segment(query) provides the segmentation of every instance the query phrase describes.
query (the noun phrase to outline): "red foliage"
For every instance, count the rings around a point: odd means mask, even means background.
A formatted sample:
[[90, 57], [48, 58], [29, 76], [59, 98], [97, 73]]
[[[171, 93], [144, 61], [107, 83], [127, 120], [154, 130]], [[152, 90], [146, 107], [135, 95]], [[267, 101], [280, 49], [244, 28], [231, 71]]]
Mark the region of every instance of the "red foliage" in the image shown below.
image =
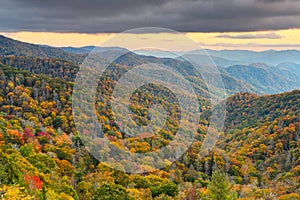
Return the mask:
[[121, 122], [116, 123], [119, 125], [117, 126], [123, 126], [123, 123]]
[[14, 118], [14, 116], [12, 115], [8, 115], [5, 117], [9, 120]]
[[50, 134], [49, 134], [45, 132], [38, 132], [38, 136], [43, 136], [47, 138], [49, 141], [50, 139]]
[[25, 175], [24, 178], [25, 183], [27, 184], [30, 190], [41, 190], [43, 186], [43, 183], [38, 176], [35, 176]]
[[24, 131], [24, 132], [23, 136], [25, 140], [28, 140], [30, 138], [34, 138], [34, 135], [29, 128], [25, 128]]

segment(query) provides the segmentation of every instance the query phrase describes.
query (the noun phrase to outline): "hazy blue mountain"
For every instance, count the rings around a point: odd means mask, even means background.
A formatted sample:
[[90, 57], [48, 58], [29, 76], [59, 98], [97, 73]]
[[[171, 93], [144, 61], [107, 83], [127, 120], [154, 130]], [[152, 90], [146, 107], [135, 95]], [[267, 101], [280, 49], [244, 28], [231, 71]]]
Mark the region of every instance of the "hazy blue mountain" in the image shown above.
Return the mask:
[[103, 47], [89, 46], [85, 46], [83, 47], [61, 47], [61, 49], [70, 53], [81, 54], [87, 54], [91, 52], [91, 51], [98, 52], [115, 51], [128, 51], [124, 48], [118, 47]]
[[79, 54], [87, 54], [92, 51], [95, 47], [93, 46], [88, 46], [82, 47], [76, 48], [78, 47], [73, 47], [69, 46], [71, 47], [63, 47], [59, 48], [70, 53]]
[[295, 74], [299, 77], [300, 77], [300, 64], [290, 63], [292, 62], [285, 62], [287, 63], [282, 63], [276, 66], [276, 68], [278, 68], [284, 71], [285, 70]]
[[[288, 50], [278, 51], [272, 50], [259, 52], [246, 50], [221, 50], [219, 51], [215, 50], [203, 49], [195, 50], [188, 52], [170, 52], [159, 50], [150, 50], [146, 49], [144, 50], [140, 50], [134, 51], [135, 54], [147, 56], [153, 56], [159, 58], [177, 58], [181, 56], [189, 55], [192, 54], [200, 56], [198, 57], [204, 56], [203, 65], [206, 65], [205, 56], [209, 55], [210, 57], [217, 66], [228, 67], [234, 65], [248, 65], [252, 63], [264, 63], [268, 65], [276, 66], [282, 63], [289, 63], [300, 64], [300, 51], [294, 50]], [[62, 49], [66, 51], [71, 53], [82, 54], [88, 53], [96, 47], [92, 46], [87, 46], [85, 47], [76, 48], [72, 47], [62, 47]], [[116, 47], [97, 47], [97, 51], [102, 53], [107, 52], [104, 55], [106, 56], [115, 52], [122, 52], [127, 50], [122, 48]]]
[[208, 65], [213, 64], [219, 67], [228, 67], [234, 65], [246, 65], [251, 64], [250, 62], [238, 61], [226, 59], [220, 57], [212, 56], [203, 55], [195, 54], [183, 54], [182, 57], [187, 59], [192, 56], [193, 57], [197, 57], [198, 63], [200, 63], [203, 67]]
[[195, 50], [187, 53], [192, 54], [198, 54], [203, 55], [207, 54], [204, 52], [207, 52], [210, 56], [215, 57], [217, 57], [238, 62], [253, 63], [264, 63], [270, 65], [277, 65], [281, 63], [291, 62], [293, 63], [300, 64], [300, 51], [294, 50], [275, 51], [273, 50], [259, 52], [243, 50], [223, 50], [219, 51], [213, 50]]
[[153, 50], [145, 49], [141, 50], [137, 50], [133, 52], [139, 55], [150, 56], [154, 56], [158, 58], [176, 58], [182, 55], [182, 53], [178, 52], [173, 52], [158, 50]]
[[[136, 52], [137, 54], [149, 56], [150, 55], [157, 57], [164, 58], [168, 57], [169, 58], [174, 58], [182, 56], [188, 54], [192, 54], [200, 56], [209, 55], [211, 58], [218, 66], [227, 67], [234, 65], [247, 65], [253, 63], [263, 63], [274, 66], [278, 65], [282, 63], [291, 63], [300, 64], [300, 51], [294, 50], [275, 51], [273, 50], [258, 52], [254, 51], [242, 50], [222, 50], [218, 51], [216, 50], [202, 49], [195, 50], [188, 52], [168, 52], [152, 50], [141, 50]], [[206, 63], [204, 60], [203, 62], [204, 66]]]
[[77, 48], [73, 47], [64, 47], [60, 48], [68, 52], [87, 56], [90, 52], [97, 53], [97, 57], [98, 56], [103, 59], [112, 61], [124, 54], [128, 53], [128, 50], [124, 48], [118, 47], [104, 47], [88, 46], [84, 46], [86, 47], [81, 47]]
[[[199, 50], [188, 52], [170, 52], [155, 50], [140, 50], [133, 52], [140, 55], [149, 56], [154, 56], [160, 58], [171, 58], [182, 59], [179, 57], [187, 57], [191, 55], [195, 56], [196, 54], [199, 58], [199, 63], [200, 63], [205, 66], [205, 65], [210, 64], [212, 60], [217, 66], [228, 67], [234, 65], [251, 64], [251, 62], [238, 61], [230, 59], [226, 59], [221, 57], [214, 56], [209, 54], [207, 50]], [[206, 59], [209, 58], [209, 60]]]

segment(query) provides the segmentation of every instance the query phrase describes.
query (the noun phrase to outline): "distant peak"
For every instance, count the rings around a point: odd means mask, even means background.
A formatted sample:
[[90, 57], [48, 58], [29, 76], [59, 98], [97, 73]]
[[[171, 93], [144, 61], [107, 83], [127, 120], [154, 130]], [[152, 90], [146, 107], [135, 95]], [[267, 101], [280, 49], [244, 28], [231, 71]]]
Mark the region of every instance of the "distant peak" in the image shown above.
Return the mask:
[[257, 67], [264, 68], [268, 67], [268, 65], [264, 63], [252, 63], [251, 66]]

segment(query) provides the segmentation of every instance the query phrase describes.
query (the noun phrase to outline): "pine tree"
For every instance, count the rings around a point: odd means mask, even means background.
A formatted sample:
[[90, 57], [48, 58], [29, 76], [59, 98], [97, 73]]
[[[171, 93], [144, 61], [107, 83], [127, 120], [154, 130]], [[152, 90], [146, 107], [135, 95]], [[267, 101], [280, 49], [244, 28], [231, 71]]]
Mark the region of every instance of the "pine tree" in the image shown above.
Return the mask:
[[209, 199], [216, 200], [232, 200], [237, 199], [237, 195], [235, 192], [231, 191], [232, 186], [229, 179], [228, 175], [218, 170], [219, 171], [215, 171], [212, 176], [212, 179], [208, 186], [208, 195]]

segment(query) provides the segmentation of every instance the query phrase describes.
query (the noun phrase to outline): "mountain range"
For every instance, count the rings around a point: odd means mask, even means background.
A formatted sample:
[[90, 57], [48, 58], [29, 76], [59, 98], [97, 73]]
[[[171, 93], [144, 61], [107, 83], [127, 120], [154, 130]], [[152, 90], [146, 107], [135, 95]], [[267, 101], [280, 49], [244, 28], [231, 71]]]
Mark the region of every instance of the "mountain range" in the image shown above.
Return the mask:
[[[156, 62], [174, 66], [178, 69], [185, 66], [184, 62], [180, 61], [180, 56], [188, 57], [189, 56], [196, 56], [201, 66], [194, 66], [205, 71], [206, 66], [212, 61], [206, 61], [210, 58], [216, 64], [224, 80], [225, 88], [229, 95], [238, 92], [253, 92], [259, 94], [271, 94], [288, 91], [299, 88], [300, 82], [299, 74], [300, 52], [295, 50], [287, 51], [269, 51], [259, 52], [235, 50], [225, 50], [221, 51], [207, 50], [196, 50], [189, 52], [175, 52], [177, 56], [163, 57], [159, 57], [159, 53], [155, 52], [157, 57], [146, 55], [155, 51], [130, 52], [132, 56], [127, 62], [128, 56], [123, 57], [123, 61], [117, 61], [126, 64], [133, 64], [133, 57], [136, 62], [141, 64], [146, 60], [149, 62]], [[68, 47], [57, 48], [53, 47], [37, 45], [21, 42], [2, 36], [0, 36], [0, 56], [4, 64], [8, 64], [8, 58], [12, 56], [15, 57], [9, 61], [9, 65], [21, 68], [20, 64], [29, 57], [33, 57], [43, 59], [53, 58], [62, 60], [58, 62], [66, 62], [74, 63], [77, 67], [91, 51], [95, 52], [105, 60], [110, 60], [124, 54], [128, 53], [128, 50], [118, 47], [99, 47], [89, 46], [80, 48]], [[48, 62], [43, 62], [36, 67], [37, 63], [30, 62], [26, 65], [36, 65], [32, 68], [43, 68], [43, 64]], [[77, 71], [76, 66], [73, 70]], [[187, 69], [179, 69], [183, 71]], [[208, 54], [210, 57], [205, 56]]]
[[[208, 133], [212, 108], [208, 101], [209, 95], [218, 95], [222, 88], [214, 87], [215, 93], [209, 94], [202, 74], [207, 75], [213, 83], [216, 79], [216, 74], [205, 56], [192, 52], [170, 57], [143, 55], [117, 47], [101, 48], [88, 47], [80, 48], [58, 48], [24, 43], [1, 36], [0, 41], [0, 195], [5, 199], [45, 199], [49, 200], [66, 199], [72, 200], [87, 199], [125, 199], [152, 200], [213, 199], [210, 194], [226, 194], [229, 200], [266, 199], [293, 200], [300, 199], [300, 129], [299, 116], [300, 112], [299, 65], [294, 59], [288, 60], [281, 59], [279, 64], [263, 63], [259, 60], [248, 60], [247, 56], [231, 65], [235, 57], [210, 57], [219, 60], [217, 66], [229, 97], [226, 100], [226, 117], [222, 131], [212, 130]], [[123, 114], [113, 110], [110, 100], [118, 79], [133, 67], [148, 63], [154, 63], [167, 66], [177, 71], [190, 81], [199, 98], [199, 110], [202, 114], [196, 132], [188, 131], [195, 139], [186, 152], [173, 162], [167, 158], [160, 158], [156, 153], [159, 148], [167, 146], [171, 140], [178, 147], [184, 147], [183, 142], [174, 140], [177, 130], [181, 127], [178, 121], [182, 111], [173, 96], [163, 87], [149, 84], [136, 90], [130, 99], [128, 125], [142, 125], [148, 122], [155, 113], [150, 117], [149, 109], [158, 102], [168, 113], [164, 128], [153, 126], [160, 131], [149, 137], [147, 132], [142, 133], [148, 137], [130, 137], [120, 128], [122, 124], [116, 120], [116, 116]], [[74, 113], [81, 119], [89, 119], [92, 113], [78, 112], [85, 108], [85, 104], [79, 105], [72, 104], [74, 83], [82, 62], [92, 48], [99, 56], [98, 64], [113, 60], [99, 81], [95, 103], [95, 114], [102, 129], [90, 125], [95, 123], [94, 119], [86, 122], [75, 121]], [[120, 148], [131, 153], [150, 153], [134, 164], [125, 156], [115, 153]], [[216, 144], [206, 156], [201, 156], [201, 149], [205, 137], [208, 141], [217, 139]], [[122, 166], [121, 170], [108, 167], [105, 162], [98, 162], [102, 159], [114, 162], [115, 155], [120, 161], [114, 166]], [[109, 149], [103, 142], [102, 136], [116, 148]], [[165, 153], [173, 157], [174, 149], [166, 148]], [[237, 50], [237, 55], [256, 54]], [[134, 168], [138, 174], [130, 174], [125, 171]], [[85, 143], [85, 137], [92, 137], [91, 143]], [[81, 96], [89, 96], [82, 92]]]

